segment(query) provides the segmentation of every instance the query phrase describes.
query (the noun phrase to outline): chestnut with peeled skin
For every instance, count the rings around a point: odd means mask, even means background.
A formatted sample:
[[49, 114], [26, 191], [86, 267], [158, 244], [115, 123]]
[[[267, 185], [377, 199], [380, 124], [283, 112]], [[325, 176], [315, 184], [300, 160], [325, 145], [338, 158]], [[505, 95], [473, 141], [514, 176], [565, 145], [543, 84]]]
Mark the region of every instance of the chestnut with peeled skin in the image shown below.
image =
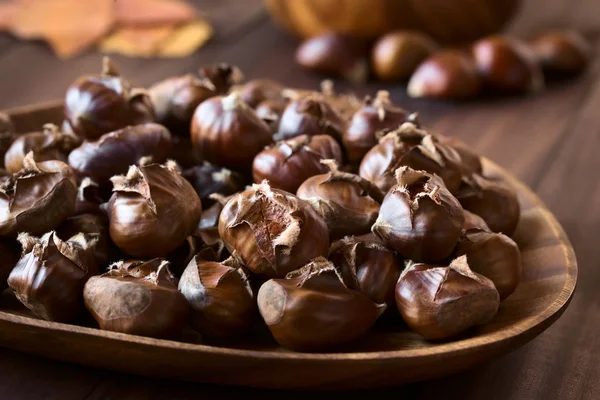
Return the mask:
[[348, 236], [331, 244], [328, 257], [338, 270], [348, 288], [360, 291], [377, 304], [385, 303], [390, 307], [395, 307], [395, 287], [403, 267], [401, 260], [394, 252], [386, 248], [380, 240], [374, 234], [358, 236]]
[[386, 91], [379, 91], [373, 101], [367, 96], [363, 106], [354, 113], [343, 134], [343, 142], [348, 158], [352, 162], [359, 162], [370, 149], [377, 144], [378, 139], [376, 134], [385, 129], [395, 129], [408, 119], [409, 113], [405, 110], [399, 107], [394, 106], [389, 99], [389, 93]]
[[34, 158], [37, 162], [55, 160], [66, 162], [68, 153], [80, 144], [79, 138], [71, 134], [60, 132], [55, 124], [44, 124], [42, 132], [33, 132], [19, 135], [12, 143], [5, 154], [4, 163], [6, 169], [8, 173], [17, 173], [23, 166], [23, 160], [29, 152], [33, 152]]
[[182, 176], [188, 180], [200, 198], [203, 207], [207, 207], [213, 204], [215, 200], [210, 197], [211, 194], [219, 194], [223, 196], [228, 196], [242, 190], [245, 187], [243, 178], [240, 174], [234, 171], [208, 163], [202, 164], [183, 171]]
[[155, 121], [155, 116], [153, 106], [150, 97], [145, 90], [133, 87], [129, 82], [120, 76], [116, 68], [108, 57], [104, 57], [102, 73], [98, 75], [84, 76], [75, 81], [67, 90], [65, 101], [65, 117], [73, 130], [77, 135], [87, 140], [96, 140], [106, 133], [112, 132], [130, 125], [134, 125]]
[[189, 312], [189, 306], [185, 298], [177, 289], [177, 282], [169, 270], [169, 263], [162, 259], [154, 259], [147, 261], [121, 261], [113, 264], [105, 274], [90, 278], [85, 285], [83, 292], [85, 306], [99, 325], [100, 329], [137, 335], [164, 338], [176, 336], [188, 322]]
[[328, 168], [320, 162], [325, 159], [333, 159], [340, 163], [342, 162], [342, 151], [339, 145], [330, 135], [319, 135], [313, 136], [301, 135], [290, 139], [279, 142], [257, 154], [253, 162], [252, 174], [256, 184], [267, 178], [271, 187], [295, 193], [299, 186], [309, 177], [326, 172]]
[[285, 279], [272, 279], [264, 283], [259, 289], [257, 299], [260, 314], [277, 342], [282, 346], [297, 351], [315, 351], [326, 350], [356, 340], [370, 329], [386, 308], [386, 304], [377, 304], [363, 294], [346, 286], [333, 264], [322, 257], [318, 257], [303, 267], [287, 275]]
[[453, 149], [439, 142], [435, 137], [420, 129], [413, 122], [405, 122], [399, 128], [388, 133], [380, 139], [378, 144], [367, 153], [360, 164], [359, 172], [360, 176], [372, 182], [384, 191], [388, 191], [396, 183], [395, 170], [402, 166], [407, 166], [413, 169], [423, 170], [430, 173], [440, 175], [449, 191], [453, 193], [461, 184], [463, 170], [460, 155]]
[[63, 240], [67, 240], [80, 232], [96, 239], [96, 243], [94, 249], [94, 255], [98, 269], [102, 270], [106, 268], [109, 262], [113, 260], [117, 255], [109, 235], [108, 220], [106, 216], [97, 214], [79, 214], [71, 217], [62, 222], [56, 230], [56, 235]]
[[496, 315], [500, 302], [499, 294], [491, 280], [474, 272], [470, 269], [465, 256], [454, 260], [448, 267], [409, 262], [402, 274], [396, 286], [396, 303], [400, 314], [411, 330], [429, 340], [438, 340], [450, 338], [474, 326], [486, 324]]
[[12, 239], [0, 239], [0, 292], [8, 287], [7, 280], [9, 275], [17, 263], [20, 257], [20, 247], [18, 242]]
[[98, 269], [94, 255], [97, 240], [94, 236], [80, 233], [65, 241], [61, 240], [53, 230], [40, 238], [33, 237], [25, 233], [20, 234], [18, 238], [22, 246], [22, 256], [8, 277], [8, 284], [19, 301], [38, 316], [47, 320], [61, 322], [69, 322], [75, 319], [83, 310], [83, 302], [82, 293], [83, 287], [88, 278], [96, 273]]
[[329, 173], [314, 176], [307, 179], [297, 190], [297, 196], [309, 202], [317, 212], [321, 215], [328, 226], [331, 238], [337, 238], [349, 234], [367, 233], [377, 218], [381, 202], [383, 201], [384, 193], [370, 182], [357, 175], [339, 171], [335, 160], [324, 160], [323, 164], [330, 169]]
[[112, 176], [125, 173], [131, 165], [139, 165], [142, 158], [157, 163], [165, 162], [171, 150], [171, 136], [169, 132], [164, 126], [154, 123], [147, 123], [142, 125], [129, 126], [104, 135], [94, 142], [86, 141], [69, 154], [69, 165], [81, 176], [87, 176], [100, 183], [109, 180]]
[[287, 273], [304, 265], [310, 260], [319, 256], [326, 256], [329, 248], [329, 236], [326, 224], [309, 203], [287, 192], [272, 188], [264, 181], [260, 184], [254, 184], [251, 188], [232, 197], [221, 212], [219, 222], [219, 234], [232, 254], [237, 254], [249, 271], [269, 277], [284, 277]]
[[497, 233], [502, 233], [508, 236], [512, 236], [518, 224], [520, 217], [520, 207], [516, 192], [501, 182], [487, 179], [480, 175], [475, 174], [469, 179], [465, 181], [455, 195], [465, 209], [480, 216], [487, 224], [490, 230]]
[[341, 141], [345, 126], [344, 122], [340, 116], [322, 95], [318, 94], [311, 94], [294, 99], [288, 104], [281, 117], [278, 132], [275, 136], [278, 140], [283, 140], [295, 137], [303, 134], [311, 136], [325, 134], [332, 136], [337, 140]]
[[284, 88], [280, 83], [267, 79], [254, 79], [242, 85], [234, 86], [230, 91], [237, 93], [243, 102], [252, 108], [256, 108], [260, 103], [266, 100], [279, 100], [283, 99], [282, 94]]
[[73, 171], [68, 165], [60, 161], [47, 161], [36, 163], [31, 152], [23, 160], [23, 169], [12, 175], [0, 185], [0, 236], [15, 237], [21, 232], [27, 232], [34, 235], [41, 235], [55, 228], [65, 219], [74, 213], [77, 194], [77, 186]]
[[191, 306], [192, 327], [202, 335], [211, 336], [230, 336], [242, 334], [248, 329], [253, 322], [256, 310], [254, 296], [246, 275], [241, 268], [241, 263], [231, 257], [223, 262], [206, 261], [194, 256], [181, 276], [178, 287]]
[[401, 167], [396, 171], [397, 185], [390, 190], [383, 201], [376, 221], [372, 228], [373, 233], [380, 237], [386, 246], [396, 251], [405, 258], [420, 262], [436, 262], [446, 259], [452, 252], [459, 238], [464, 225], [465, 218], [460, 203], [447, 189], [439, 177], [405, 167]]
[[114, 187], [112, 196], [105, 206], [109, 218], [110, 236], [113, 241], [123, 252], [134, 257], [147, 258], [165, 256], [179, 247], [196, 228], [202, 212], [200, 200], [193, 188], [180, 174], [175, 163], [169, 161], [164, 165], [154, 164], [139, 167], [131, 166], [126, 176], [116, 176], [111, 179]]
[[102, 213], [100, 206], [104, 202], [101, 195], [101, 191], [99, 185], [88, 177], [84, 177], [79, 185], [75, 205], [75, 209], [74, 214], [77, 215], [89, 213]]
[[581, 72], [587, 68], [590, 63], [592, 56], [592, 49], [590, 44], [584, 36], [577, 32], [568, 30], [551, 32], [540, 35], [530, 42], [529, 45], [542, 68], [545, 74], [550, 76], [573, 75]]
[[191, 138], [193, 146], [201, 153], [202, 157], [211, 163], [233, 169], [243, 169], [251, 165], [255, 155], [272, 142], [272, 136], [271, 131], [267, 124], [259, 118], [254, 111], [241, 100], [238, 94], [234, 92], [226, 97], [218, 96], [207, 100], [199, 105], [194, 114], [191, 127]]

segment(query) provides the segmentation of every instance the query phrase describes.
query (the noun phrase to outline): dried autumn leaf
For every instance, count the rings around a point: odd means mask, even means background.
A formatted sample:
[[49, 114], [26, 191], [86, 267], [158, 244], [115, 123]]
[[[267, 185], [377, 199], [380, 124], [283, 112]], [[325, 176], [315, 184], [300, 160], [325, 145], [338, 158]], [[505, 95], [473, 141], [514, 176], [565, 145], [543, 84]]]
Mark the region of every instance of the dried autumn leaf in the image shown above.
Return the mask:
[[156, 56], [159, 52], [161, 46], [165, 41], [177, 28], [172, 25], [165, 25], [154, 27], [124, 27], [117, 30], [111, 35], [103, 40], [100, 44], [100, 51], [108, 53], [119, 53], [127, 56], [140, 57], [149, 57]]
[[128, 26], [175, 24], [185, 23], [193, 21], [198, 16], [194, 7], [180, 0], [116, 0], [115, 5], [116, 19], [118, 24]]
[[162, 57], [184, 57], [190, 55], [210, 39], [213, 33], [213, 29], [211, 25], [207, 20], [200, 19], [192, 23], [187, 24], [177, 29], [164, 43], [161, 47], [158, 55]]

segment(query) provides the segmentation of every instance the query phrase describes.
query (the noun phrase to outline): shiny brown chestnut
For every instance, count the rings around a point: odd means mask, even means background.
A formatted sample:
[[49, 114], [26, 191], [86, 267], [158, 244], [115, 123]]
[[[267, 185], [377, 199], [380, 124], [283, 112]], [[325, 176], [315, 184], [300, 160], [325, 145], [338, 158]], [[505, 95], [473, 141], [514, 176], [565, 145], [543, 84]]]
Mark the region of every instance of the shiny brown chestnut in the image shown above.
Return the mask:
[[388, 247], [396, 251], [405, 258], [421, 262], [436, 262], [446, 259], [452, 252], [459, 239], [465, 220], [462, 207], [458, 201], [447, 189], [444, 184], [438, 176], [404, 167], [400, 167], [396, 172], [397, 185], [390, 190], [382, 202], [378, 218], [371, 229], [384, 243]]
[[74, 213], [77, 191], [77, 186], [73, 171], [68, 165], [60, 161], [47, 161], [36, 163], [32, 151], [23, 160], [23, 169], [16, 173], [9, 176], [0, 186], [0, 236], [11, 237], [16, 237], [18, 233], [25, 232], [35, 235], [41, 235], [55, 228], [65, 219]]
[[231, 92], [234, 92], [238, 94], [242, 101], [252, 108], [256, 108], [260, 103], [266, 100], [283, 100], [282, 93], [284, 87], [278, 82], [267, 79], [257, 79], [246, 82], [245, 84], [232, 87]]
[[392, 104], [389, 98], [389, 92], [385, 91], [379, 91], [373, 101], [370, 97], [366, 98], [363, 105], [352, 116], [343, 134], [342, 141], [350, 162], [359, 162], [369, 150], [378, 143], [377, 133], [385, 129], [395, 129], [408, 119], [409, 113], [405, 110]]
[[104, 57], [101, 75], [93, 75], [83, 76], [75, 81], [67, 90], [65, 101], [65, 117], [74, 132], [79, 136], [87, 140], [95, 140], [104, 134], [123, 128], [129, 125], [135, 125], [155, 121], [155, 115], [151, 99], [145, 90], [132, 87], [131, 83], [120, 76], [118, 70], [108, 57]]
[[480, 93], [482, 85], [481, 79], [478, 75], [476, 67], [472, 59], [460, 52], [455, 50], [446, 50], [434, 54], [420, 64], [411, 77], [407, 87], [407, 92], [409, 96], [416, 98], [425, 97], [443, 99], [466, 99], [475, 97]]
[[14, 125], [9, 115], [0, 111], [0, 167], [4, 167], [3, 163], [4, 159], [6, 153], [10, 147], [13, 141], [17, 136]]
[[290, 139], [281, 141], [257, 154], [253, 162], [252, 171], [254, 182], [258, 183], [267, 178], [271, 187], [295, 193], [299, 186], [309, 177], [326, 172], [328, 168], [320, 162], [325, 159], [334, 159], [337, 163], [342, 163], [343, 155], [340, 146], [330, 135], [319, 135], [313, 136], [301, 135]]
[[123, 252], [134, 257], [148, 258], [165, 256], [181, 245], [195, 230], [202, 212], [200, 200], [193, 188], [180, 174], [175, 163], [168, 161], [165, 165], [153, 164], [141, 167], [131, 166], [127, 175], [110, 178], [114, 186], [113, 193], [105, 208], [109, 218], [110, 236], [113, 241]]
[[465, 222], [463, 226], [463, 231], [469, 230], [471, 229], [475, 229], [487, 232], [492, 232], [485, 221], [479, 216], [463, 208], [463, 213], [465, 218]]
[[191, 308], [192, 327], [201, 334], [207, 336], [228, 336], [239, 335], [245, 332], [253, 322], [256, 310], [254, 295], [246, 275], [241, 268], [241, 263], [233, 257], [221, 262], [205, 261], [195, 256], [190, 262], [183, 273], [179, 282], [178, 288], [190, 304]]
[[436, 137], [439, 142], [455, 150], [460, 156], [463, 172], [463, 174], [469, 176], [475, 173], [481, 174], [483, 170], [481, 159], [481, 157], [462, 141], [455, 137], [443, 135], [437, 135]]
[[386, 34], [379, 38], [372, 48], [371, 59], [371, 68], [375, 76], [381, 80], [399, 80], [403, 81], [408, 80], [413, 73], [421, 63], [424, 60], [433, 54], [438, 48], [437, 43], [432, 39], [426, 35], [415, 31], [395, 31]]
[[520, 207], [516, 193], [504, 183], [487, 179], [480, 175], [475, 174], [470, 179], [465, 181], [455, 195], [465, 209], [480, 216], [487, 224], [492, 231], [498, 233], [502, 233], [508, 236], [512, 236], [518, 224], [520, 216]]
[[20, 257], [20, 247], [18, 242], [13, 239], [0, 239], [0, 291], [2, 291], [8, 287], [7, 280], [9, 275], [17, 263]]
[[52, 321], [69, 322], [75, 319], [83, 310], [83, 300], [82, 295], [83, 287], [88, 278], [98, 271], [94, 253], [97, 239], [93, 236], [80, 233], [65, 241], [61, 240], [53, 230], [40, 238], [33, 237], [25, 233], [20, 234], [18, 238], [22, 246], [22, 256], [8, 277], [8, 284], [19, 301], [39, 317]]
[[517, 39], [497, 35], [480, 39], [472, 45], [472, 53], [478, 72], [487, 88], [493, 91], [501, 93], [515, 94], [540, 91], [543, 87], [544, 81], [542, 72], [531, 49], [524, 43]]
[[307, 39], [298, 47], [295, 57], [297, 63], [304, 68], [314, 71], [342, 77], [354, 83], [362, 83], [368, 78], [368, 65], [365, 48], [363, 41], [341, 34], [333, 32], [328, 32], [321, 35], [312, 37]]
[[108, 220], [106, 216], [97, 214], [79, 214], [71, 217], [62, 222], [56, 230], [56, 235], [61, 239], [66, 241], [70, 238], [75, 236], [79, 233], [85, 234], [96, 239], [96, 243], [94, 249], [94, 255], [98, 269], [102, 270], [106, 268], [110, 262], [120, 255], [115, 250], [114, 245], [111, 240], [109, 234]]
[[228, 196], [242, 190], [245, 186], [243, 177], [238, 173], [234, 171], [208, 163], [202, 164], [183, 171], [182, 176], [188, 180], [200, 198], [203, 207], [209, 207], [216, 201], [209, 196], [212, 194], [218, 194], [224, 196]]
[[396, 303], [400, 314], [411, 330], [429, 340], [438, 340], [450, 338], [474, 326], [486, 324], [496, 315], [500, 302], [499, 294], [491, 280], [474, 272], [470, 269], [465, 256], [454, 260], [448, 267], [409, 262], [402, 274], [396, 286]]
[[359, 236], [349, 236], [332, 243], [328, 257], [338, 270], [344, 282], [348, 288], [362, 292], [378, 305], [384, 303], [391, 307], [395, 307], [395, 287], [403, 268], [402, 259], [393, 252], [385, 247], [379, 238], [372, 234]]
[[10, 146], [5, 154], [4, 163], [7, 172], [12, 174], [18, 172], [23, 166], [23, 160], [29, 152], [33, 152], [34, 158], [37, 162], [53, 160], [57, 160], [67, 162], [67, 154], [80, 144], [80, 139], [72, 134], [61, 132], [55, 124], [45, 124], [42, 131], [38, 132], [32, 132], [17, 136]]
[[333, 264], [322, 257], [318, 257], [303, 267], [287, 275], [285, 279], [272, 279], [264, 283], [259, 289], [257, 299], [260, 314], [277, 342], [282, 346], [297, 351], [317, 351], [328, 350], [357, 339], [369, 330], [386, 308], [386, 304], [376, 304], [365, 295], [346, 286]]
[[199, 151], [205, 160], [217, 165], [233, 169], [243, 169], [251, 165], [255, 155], [272, 142], [272, 133], [267, 124], [259, 118], [254, 111], [243, 102], [237, 93], [233, 93], [225, 97], [221, 96], [214, 97], [200, 104], [195, 111], [191, 128], [191, 138], [193, 146]]
[[549, 32], [540, 35], [528, 43], [538, 62], [547, 76], [574, 75], [583, 71], [589, 66], [592, 55], [592, 49], [590, 44], [584, 36], [575, 31], [570, 30]]
[[463, 170], [460, 155], [453, 149], [439, 142], [437, 138], [424, 131], [411, 122], [405, 122], [398, 129], [391, 131], [379, 139], [379, 143], [367, 153], [360, 164], [359, 175], [372, 182], [384, 191], [388, 191], [396, 183], [395, 172], [399, 167], [404, 166], [438, 175], [442, 178], [446, 186], [451, 193], [457, 190], [461, 183]]
[[264, 181], [260, 184], [255, 184], [247, 190], [235, 195], [229, 200], [220, 214], [219, 225], [219, 234], [231, 252], [235, 252], [250, 271], [268, 277], [284, 277], [287, 273], [304, 265], [310, 260], [319, 256], [326, 256], [329, 248], [329, 236], [326, 224], [309, 203], [287, 192], [272, 188]]
[[384, 193], [372, 183], [354, 174], [340, 171], [334, 160], [325, 160], [321, 162], [330, 169], [329, 173], [314, 176], [309, 178], [301, 184], [297, 191], [297, 196], [309, 202], [317, 212], [321, 215], [328, 226], [331, 238], [338, 238], [345, 235], [367, 233], [377, 218], [381, 202], [383, 201]]
[[186, 300], [177, 289], [177, 282], [169, 270], [169, 263], [162, 259], [153, 259], [148, 261], [121, 261], [113, 264], [105, 274], [90, 278], [84, 287], [83, 294], [86, 308], [97, 322], [100, 329], [137, 335], [154, 337], [167, 338], [176, 336], [187, 323], [189, 316], [189, 306]]

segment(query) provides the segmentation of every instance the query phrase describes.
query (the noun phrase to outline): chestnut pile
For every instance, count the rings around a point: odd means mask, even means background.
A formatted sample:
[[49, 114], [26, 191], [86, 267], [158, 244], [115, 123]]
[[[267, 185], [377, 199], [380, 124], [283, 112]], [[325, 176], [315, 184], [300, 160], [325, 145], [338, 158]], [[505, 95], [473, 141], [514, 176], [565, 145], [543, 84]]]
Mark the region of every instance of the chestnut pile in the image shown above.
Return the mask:
[[16, 135], [8, 117], [0, 119], [5, 172], [0, 185], [0, 282], [6, 282], [19, 300], [41, 319], [77, 324], [93, 318], [100, 329], [179, 340], [188, 327], [207, 338], [252, 335], [253, 328], [265, 324], [278, 344], [296, 351], [331, 351], [366, 334], [380, 317], [403, 319], [410, 329], [428, 340], [448, 339], [493, 319], [501, 302], [515, 290], [522, 274], [519, 248], [510, 237], [518, 225], [520, 209], [515, 192], [499, 180], [485, 177], [479, 156], [457, 140], [425, 131], [416, 115], [392, 103], [385, 91], [361, 101], [351, 94], [336, 94], [328, 83], [319, 91], [291, 89], [266, 79], [241, 83], [241, 71], [225, 63], [201, 68], [199, 73], [169, 78], [145, 90], [131, 85], [106, 58], [101, 74], [81, 77], [67, 89], [63, 127], [47, 124], [38, 132]]

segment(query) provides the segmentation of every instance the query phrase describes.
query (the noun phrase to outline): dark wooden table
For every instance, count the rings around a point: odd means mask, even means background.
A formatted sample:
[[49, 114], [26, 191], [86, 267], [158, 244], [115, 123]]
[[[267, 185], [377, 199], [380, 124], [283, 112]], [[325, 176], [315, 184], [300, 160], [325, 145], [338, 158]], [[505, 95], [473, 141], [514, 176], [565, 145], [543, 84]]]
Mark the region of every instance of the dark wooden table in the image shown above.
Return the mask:
[[[482, 100], [470, 103], [452, 104], [408, 99], [402, 86], [390, 88], [393, 100], [408, 109], [419, 111], [426, 126], [434, 131], [457, 136], [516, 175], [536, 191], [562, 223], [575, 248], [580, 268], [578, 287], [570, 306], [558, 322], [530, 343], [512, 353], [469, 371], [442, 379], [360, 393], [374, 398], [381, 395], [397, 398], [468, 399], [600, 399], [600, 244], [600, 156], [600, 50], [595, 62], [586, 75], [572, 82], [552, 85], [540, 94], [529, 97]], [[174, 60], [145, 60], [114, 57], [124, 74], [143, 86], [170, 75], [191, 71], [203, 64], [223, 61], [238, 64], [249, 78], [269, 77], [293, 86], [316, 88], [320, 79], [299, 69], [292, 61], [296, 41], [276, 28], [268, 18], [259, 0], [206, 0], [197, 2], [200, 8], [209, 15], [217, 29], [216, 38], [192, 57]], [[271, 396], [279, 398], [301, 398], [308, 394], [203, 385], [133, 376], [52, 361], [0, 348], [0, 399], [95, 399], [224, 398], [236, 396]], [[66, 62], [57, 60], [43, 43], [17, 41], [7, 36], [0, 36], [0, 109], [61, 97], [69, 83], [82, 73], [99, 71], [101, 55], [91, 52]], [[596, 0], [526, 0], [519, 15], [508, 29], [511, 33], [524, 37], [548, 28], [575, 27], [595, 37], [600, 29], [600, 2]], [[361, 93], [373, 92], [382, 86], [371, 84], [356, 89]]]

